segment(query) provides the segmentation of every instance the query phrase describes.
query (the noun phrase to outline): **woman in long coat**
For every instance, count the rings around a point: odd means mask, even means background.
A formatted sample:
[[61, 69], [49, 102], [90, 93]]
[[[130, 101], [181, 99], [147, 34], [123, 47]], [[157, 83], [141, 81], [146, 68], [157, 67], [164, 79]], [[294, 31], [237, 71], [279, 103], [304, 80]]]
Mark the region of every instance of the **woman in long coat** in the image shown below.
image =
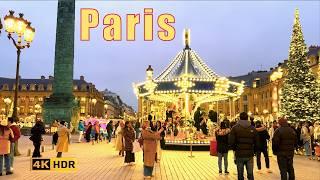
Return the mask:
[[131, 166], [131, 163], [135, 162], [135, 157], [133, 151], [133, 143], [135, 139], [135, 132], [132, 126], [131, 122], [127, 121], [125, 124], [124, 131], [123, 129], [124, 144], [124, 149], [126, 153], [125, 156], [125, 163], [129, 163]]
[[70, 129], [67, 128], [65, 124], [67, 122], [63, 121], [60, 121], [60, 125], [58, 129], [58, 137], [59, 135], [57, 146], [57, 150], [56, 148], [57, 153], [57, 157], [61, 157], [62, 156], [62, 152], [68, 152], [69, 140], [69, 135], [72, 131], [73, 128], [71, 122], [70, 125]]
[[143, 145], [144, 159], [144, 174], [145, 178], [151, 178], [154, 166], [156, 152], [157, 150], [157, 145], [156, 141], [161, 139], [160, 134], [164, 129], [162, 128], [158, 131], [157, 132], [153, 132], [150, 127], [150, 122], [148, 121], [144, 121], [144, 127], [146, 127], [146, 129], [143, 129], [142, 132]]
[[119, 150], [119, 157], [120, 155], [124, 156], [124, 152], [123, 149], [124, 151], [123, 136], [123, 132], [124, 124], [122, 120], [116, 130], [115, 135], [116, 135], [115, 148], [118, 152]]

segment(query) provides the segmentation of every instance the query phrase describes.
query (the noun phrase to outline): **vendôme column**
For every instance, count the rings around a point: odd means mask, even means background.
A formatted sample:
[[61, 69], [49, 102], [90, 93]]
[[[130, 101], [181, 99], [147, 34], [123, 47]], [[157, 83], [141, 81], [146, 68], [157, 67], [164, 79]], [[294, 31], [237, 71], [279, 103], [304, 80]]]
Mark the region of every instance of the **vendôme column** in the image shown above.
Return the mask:
[[74, 43], [75, 9], [75, 0], [58, 0], [58, 8], [56, 32], [55, 56], [54, 71], [53, 94], [48, 98], [46, 100], [44, 104], [44, 115], [45, 123], [51, 123], [54, 119], [63, 120], [70, 122], [78, 116], [78, 103], [75, 101], [72, 90], [73, 88], [73, 76], [74, 54]]

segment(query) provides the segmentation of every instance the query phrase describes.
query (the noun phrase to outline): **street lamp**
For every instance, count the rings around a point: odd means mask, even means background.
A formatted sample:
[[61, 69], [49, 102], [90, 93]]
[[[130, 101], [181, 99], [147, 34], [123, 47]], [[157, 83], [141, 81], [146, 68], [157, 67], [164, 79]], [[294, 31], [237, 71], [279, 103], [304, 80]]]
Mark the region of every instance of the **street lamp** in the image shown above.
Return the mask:
[[[14, 11], [9, 11], [9, 15], [4, 16], [4, 24], [5, 30], [8, 34], [9, 41], [11, 39], [13, 43], [17, 50], [17, 61], [16, 70], [15, 89], [14, 102], [13, 113], [12, 117], [13, 117], [15, 121], [18, 121], [17, 110], [17, 102], [19, 86], [19, 73], [20, 57], [21, 49], [28, 48], [30, 47], [30, 43], [34, 40], [35, 29], [31, 27], [31, 23], [24, 19], [22, 13], [19, 14], [19, 18], [14, 16]], [[17, 37], [17, 41], [14, 39], [13, 34], [16, 33]], [[22, 38], [25, 42], [25, 44], [22, 44]]]
[[9, 106], [12, 102], [13, 101], [9, 98], [5, 98], [4, 101], [5, 105], [6, 103], [6, 108], [5, 113], [6, 111], [6, 116], [8, 116], [8, 108]]

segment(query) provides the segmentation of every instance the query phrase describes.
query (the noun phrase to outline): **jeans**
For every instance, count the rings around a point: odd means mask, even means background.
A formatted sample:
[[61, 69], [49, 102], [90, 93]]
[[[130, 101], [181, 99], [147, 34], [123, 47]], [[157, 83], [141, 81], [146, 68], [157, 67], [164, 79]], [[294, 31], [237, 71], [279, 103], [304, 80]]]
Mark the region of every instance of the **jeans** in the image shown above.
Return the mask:
[[41, 157], [40, 152], [40, 150], [41, 142], [33, 142], [34, 148], [33, 154], [32, 157]]
[[144, 167], [144, 176], [152, 176], [153, 171], [153, 167], [145, 166]]
[[311, 156], [311, 146], [310, 141], [306, 141], [304, 144], [305, 154], [307, 156]]
[[260, 171], [261, 167], [261, 153], [263, 153], [265, 160], [266, 168], [269, 168], [270, 167], [269, 162], [268, 150], [266, 149], [265, 148], [262, 152], [260, 151], [257, 152], [257, 166]]
[[112, 132], [108, 132], [108, 138], [109, 144], [111, 142], [112, 138]]
[[1, 169], [0, 173], [2, 174], [3, 166], [3, 160], [5, 163], [5, 168], [6, 172], [10, 172], [10, 159], [9, 154], [4, 154], [6, 155], [0, 155], [0, 171]]
[[253, 171], [253, 157], [247, 158], [242, 158], [236, 157], [237, 171], [238, 176], [238, 180], [244, 180], [244, 175], [243, 177], [244, 171], [244, 165], [246, 168], [247, 172], [247, 176], [248, 180], [254, 180]]
[[295, 178], [293, 163], [293, 156], [277, 156], [277, 160], [281, 176], [281, 180], [287, 180], [287, 176], [289, 175], [289, 180], [294, 180]]
[[13, 163], [14, 157], [15, 148], [13, 147], [15, 147], [15, 143], [13, 142], [11, 142], [10, 153], [9, 158], [10, 156], [10, 167], [13, 167]]
[[224, 158], [224, 164], [225, 172], [229, 170], [227, 170], [228, 168], [228, 153], [218, 153], [218, 160], [219, 172], [222, 171], [222, 158]]

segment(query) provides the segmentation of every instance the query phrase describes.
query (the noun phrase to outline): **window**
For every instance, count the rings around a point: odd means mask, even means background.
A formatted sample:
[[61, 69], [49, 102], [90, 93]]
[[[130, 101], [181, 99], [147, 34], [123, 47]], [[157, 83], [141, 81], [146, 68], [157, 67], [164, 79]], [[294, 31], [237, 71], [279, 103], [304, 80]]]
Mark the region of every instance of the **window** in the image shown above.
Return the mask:
[[80, 113], [84, 114], [85, 112], [85, 106], [81, 106]]
[[244, 95], [243, 97], [243, 101], [247, 101], [248, 98], [247, 95]]
[[52, 91], [52, 84], [48, 84], [47, 86], [47, 90], [50, 91]]
[[248, 112], [248, 105], [244, 105], [244, 112]]

